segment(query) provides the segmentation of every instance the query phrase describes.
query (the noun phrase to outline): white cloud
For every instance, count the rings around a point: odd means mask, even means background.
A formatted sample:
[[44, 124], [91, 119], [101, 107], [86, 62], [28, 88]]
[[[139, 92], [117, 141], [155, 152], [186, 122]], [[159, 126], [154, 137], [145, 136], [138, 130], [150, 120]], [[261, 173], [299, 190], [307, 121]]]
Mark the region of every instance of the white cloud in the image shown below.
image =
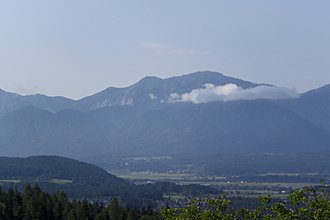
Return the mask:
[[149, 98], [153, 100], [157, 99], [157, 96], [152, 93], [149, 93]]
[[230, 83], [222, 86], [216, 86], [212, 84], [206, 84], [201, 88], [192, 90], [191, 92], [182, 94], [172, 93], [168, 99], [168, 102], [174, 103], [175, 102], [191, 102], [197, 104], [206, 103], [214, 101], [227, 101], [244, 100], [267, 99], [279, 99], [296, 98], [300, 96], [295, 90], [282, 87], [278, 87], [270, 86], [263, 85], [252, 88], [244, 89], [240, 87], [235, 84]]

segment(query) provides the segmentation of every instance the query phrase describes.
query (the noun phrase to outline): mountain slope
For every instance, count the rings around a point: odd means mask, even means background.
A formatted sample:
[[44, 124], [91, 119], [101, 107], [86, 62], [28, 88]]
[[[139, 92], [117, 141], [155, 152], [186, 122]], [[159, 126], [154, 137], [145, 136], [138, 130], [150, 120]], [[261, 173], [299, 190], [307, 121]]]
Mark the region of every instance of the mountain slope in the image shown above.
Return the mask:
[[[204, 84], [210, 83], [216, 86], [232, 83], [237, 85], [239, 90], [245, 92], [244, 97], [254, 92], [262, 85], [226, 76], [219, 73], [204, 71], [166, 79], [162, 79], [155, 77], [146, 77], [128, 88], [110, 88], [91, 96], [75, 101], [58, 97], [52, 98], [38, 95], [34, 96], [22, 96], [1, 91], [0, 96], [3, 115], [0, 119], [0, 154], [8, 156], [52, 155], [66, 156], [103, 165], [108, 168], [120, 167], [137, 158], [170, 158], [172, 163], [182, 166], [182, 161], [190, 161], [194, 158], [206, 166], [211, 163], [208, 159], [230, 154], [246, 155], [251, 154], [285, 154], [310, 153], [319, 154], [325, 152], [330, 152], [330, 131], [326, 129], [330, 125], [329, 88], [327, 87], [303, 94], [299, 98], [280, 100], [259, 99], [227, 101], [213, 101], [202, 104], [194, 104], [190, 102], [170, 102], [169, 98], [172, 93], [183, 94], [202, 88]], [[144, 167], [148, 169], [148, 164]]]
[[30, 106], [34, 106], [51, 112], [55, 112], [68, 108], [73, 108], [75, 102], [72, 100], [62, 97], [50, 97], [43, 95], [39, 95], [41, 94], [23, 96], [13, 93], [9, 93], [2, 90], [0, 90], [0, 117], [4, 115], [9, 112], [20, 109], [20, 108]]
[[64, 110], [57, 113], [53, 113], [30, 106], [7, 114], [2, 118], [0, 120], [0, 155], [15, 156], [47, 155], [52, 154], [64, 156], [72, 156], [77, 159], [82, 157], [75, 157], [76, 154], [87, 154], [94, 152], [94, 146], [97, 146], [98, 142], [98, 131], [94, 121], [89, 119], [87, 114], [74, 110]]
[[178, 157], [178, 155], [190, 157], [188, 156], [198, 156], [228, 153], [287, 153], [307, 151], [321, 151], [330, 149], [330, 140], [329, 133], [324, 129], [318, 127], [289, 111], [267, 101], [259, 100], [255, 101], [244, 101], [221, 103], [216, 102], [202, 105], [185, 104], [167, 105], [139, 114], [127, 129], [116, 138], [114, 142], [127, 151], [123, 155], [131, 154], [131, 156], [171, 156]]
[[307, 92], [301, 95], [299, 99], [294, 99], [282, 100], [278, 102], [278, 103], [287, 108], [298, 114], [302, 117], [312, 122], [329, 130], [330, 132], [330, 85], [327, 85], [320, 88], [313, 90]]
[[61, 190], [66, 192], [71, 198], [84, 199], [88, 198], [91, 199], [101, 199], [108, 198], [112, 196], [121, 196], [125, 201], [129, 201], [132, 199], [125, 195], [125, 191], [136, 192], [136, 187], [129, 182], [119, 178], [94, 165], [78, 161], [72, 159], [55, 156], [32, 156], [34, 157], [22, 158], [18, 158], [0, 157], [0, 183], [3, 188], [17, 188], [21, 190], [28, 184], [37, 184], [44, 190], [48, 192], [53, 192]]
[[36, 180], [51, 181], [55, 179], [62, 179], [70, 181], [72, 184], [85, 183], [91, 184], [96, 183], [119, 185], [130, 185], [130, 183], [113, 175], [108, 173], [104, 170], [94, 165], [67, 158], [55, 156], [32, 156], [34, 157], [19, 158], [0, 157], [0, 179], [12, 179], [24, 181], [25, 180]]
[[86, 113], [73, 110], [67, 110], [56, 113], [52, 113], [32, 107], [22, 109], [8, 114], [0, 120], [0, 151], [1, 155], [22, 156], [48, 154], [67, 156], [92, 162], [105, 163], [109, 160], [119, 160], [134, 157], [168, 156], [178, 159], [182, 159], [199, 156], [200, 158], [231, 153], [245, 154], [250, 153], [284, 153], [329, 151], [330, 147], [330, 137], [329, 132], [307, 121], [288, 110], [268, 101], [262, 100], [254, 101], [216, 102], [199, 105], [186, 103], [170, 104], [164, 104], [141, 111], [131, 106], [127, 106], [99, 109]]

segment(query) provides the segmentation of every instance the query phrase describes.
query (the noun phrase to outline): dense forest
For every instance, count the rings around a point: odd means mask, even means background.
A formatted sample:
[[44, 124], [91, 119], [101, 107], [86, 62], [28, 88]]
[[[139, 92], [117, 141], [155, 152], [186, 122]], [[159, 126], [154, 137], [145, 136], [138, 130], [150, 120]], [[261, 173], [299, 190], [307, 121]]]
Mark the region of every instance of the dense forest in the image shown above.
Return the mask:
[[41, 220], [45, 219], [50, 220], [90, 220], [94, 219], [99, 220], [119, 220], [156, 219], [154, 220], [161, 219], [159, 213], [153, 211], [150, 207], [141, 209], [131, 208], [124, 208], [120, 205], [120, 201], [115, 198], [107, 206], [97, 203], [92, 203], [85, 200], [77, 201], [79, 200], [69, 200], [67, 196], [64, 192], [60, 191], [53, 194], [49, 194], [42, 191], [38, 185], [27, 185], [23, 192], [11, 189], [6, 191], [0, 189], [0, 220], [34, 220], [38, 219]]

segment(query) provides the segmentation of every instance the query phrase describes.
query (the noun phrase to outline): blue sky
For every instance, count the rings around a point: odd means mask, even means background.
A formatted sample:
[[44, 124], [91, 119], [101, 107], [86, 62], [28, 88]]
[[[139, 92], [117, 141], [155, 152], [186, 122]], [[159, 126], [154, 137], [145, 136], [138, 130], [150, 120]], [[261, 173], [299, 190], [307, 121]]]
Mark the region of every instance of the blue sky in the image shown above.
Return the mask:
[[122, 87], [130, 85], [146, 75], [155, 75], [163, 78], [203, 70], [218, 71], [228, 75], [257, 82], [264, 82], [304, 91], [330, 83], [330, 1], [284, 0], [240, 0], [141, 0], [137, 1], [85, 0], [2, 0], [0, 6], [0, 89], [25, 94], [41, 93], [53, 96], [57, 95], [78, 98], [94, 93], [110, 86]]

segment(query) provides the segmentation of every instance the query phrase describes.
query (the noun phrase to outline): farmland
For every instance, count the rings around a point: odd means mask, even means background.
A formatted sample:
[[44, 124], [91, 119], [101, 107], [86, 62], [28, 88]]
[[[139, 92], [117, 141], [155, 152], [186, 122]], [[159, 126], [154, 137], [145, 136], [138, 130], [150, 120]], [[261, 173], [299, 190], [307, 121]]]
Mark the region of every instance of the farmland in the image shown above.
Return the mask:
[[[158, 172], [141, 171], [139, 172], [126, 172], [116, 173], [114, 174], [120, 177], [129, 180], [137, 184], [142, 184], [159, 182], [164, 181], [173, 182], [179, 185], [186, 185], [195, 184], [214, 187], [214, 188], [221, 189], [227, 197], [238, 198], [257, 198], [264, 195], [270, 195], [274, 198], [285, 200], [288, 197], [289, 193], [296, 189], [302, 188], [308, 186], [316, 186], [322, 184], [317, 180], [320, 177], [316, 174], [306, 174], [284, 173], [259, 174], [257, 176], [261, 177], [261, 181], [265, 177], [272, 177], [276, 180], [285, 177], [289, 180], [287, 182], [279, 181], [270, 182], [260, 181], [256, 181], [255, 175], [251, 176], [250, 179], [246, 176], [215, 176], [203, 177], [188, 173], [172, 172], [166, 172], [162, 173]], [[315, 177], [315, 182], [307, 181], [294, 182], [295, 178], [300, 178], [305, 175], [310, 177], [311, 176]], [[172, 195], [170, 199], [183, 199], [181, 195]], [[163, 195], [168, 198], [168, 195]]]

